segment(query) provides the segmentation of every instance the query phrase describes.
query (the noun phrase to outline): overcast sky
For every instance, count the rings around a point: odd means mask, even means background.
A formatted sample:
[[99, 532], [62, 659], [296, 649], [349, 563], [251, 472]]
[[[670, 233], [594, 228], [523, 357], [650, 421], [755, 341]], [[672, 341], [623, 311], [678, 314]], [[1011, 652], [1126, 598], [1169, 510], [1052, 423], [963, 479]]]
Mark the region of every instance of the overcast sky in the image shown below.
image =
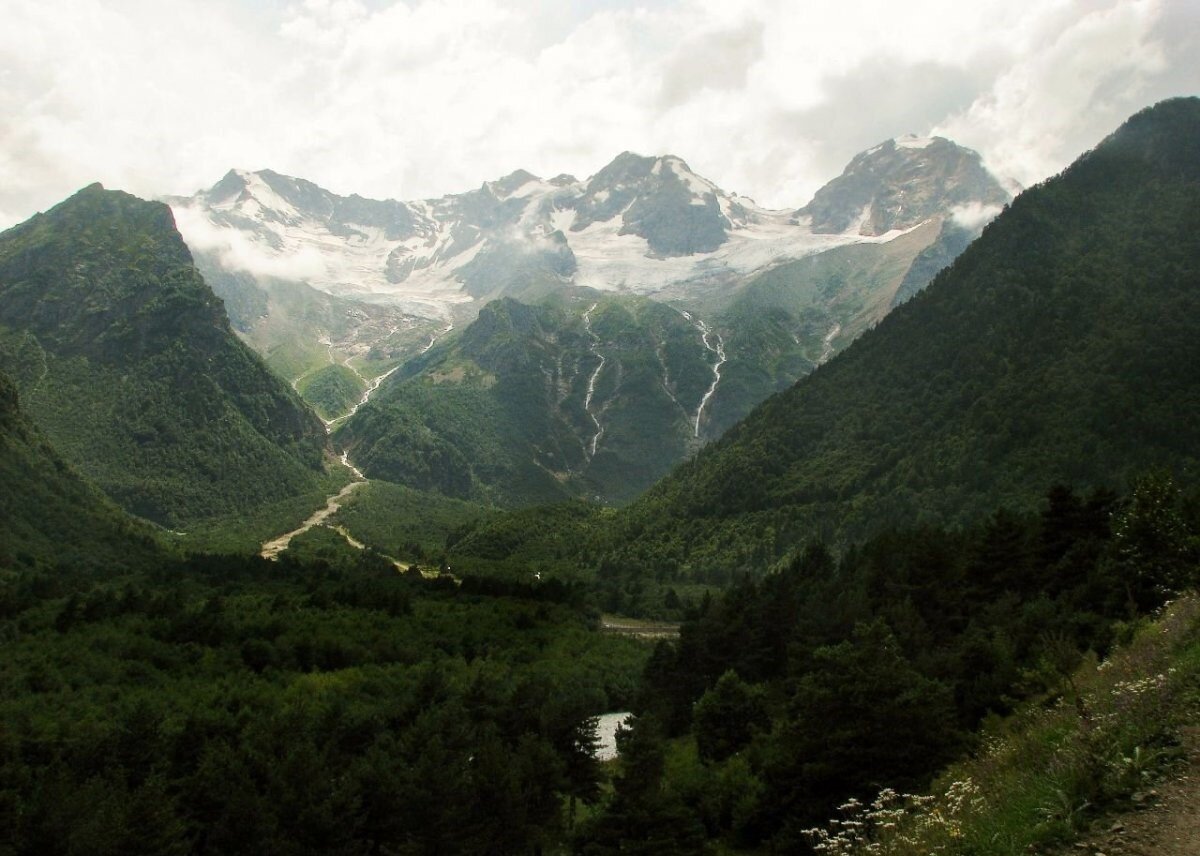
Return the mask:
[[267, 168], [307, 178], [340, 193], [412, 199], [466, 190], [521, 167], [541, 175], [591, 175], [622, 150], [676, 154], [718, 185], [774, 207], [799, 207], [857, 152], [900, 133], [942, 134], [981, 151], [994, 170], [1028, 185], [1059, 170], [1137, 110], [1166, 96], [1200, 93], [1200, 2], [1194, 0], [640, 0], [28, 0], [6, 0], [0, 36], [0, 227], [17, 223], [93, 180], [147, 197], [191, 193], [218, 180], [230, 167]]

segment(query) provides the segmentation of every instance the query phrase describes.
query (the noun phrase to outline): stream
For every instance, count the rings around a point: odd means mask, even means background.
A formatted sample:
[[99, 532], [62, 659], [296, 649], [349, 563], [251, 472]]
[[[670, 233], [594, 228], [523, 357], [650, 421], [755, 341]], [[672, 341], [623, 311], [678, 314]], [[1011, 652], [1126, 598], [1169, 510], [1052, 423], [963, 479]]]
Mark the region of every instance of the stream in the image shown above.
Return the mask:
[[442, 331], [431, 334], [430, 341], [422, 349], [418, 355], [422, 355], [429, 351], [439, 339], [451, 332], [454, 328], [454, 325], [451, 321]]
[[368, 403], [371, 396], [380, 386], [384, 380], [400, 368], [398, 365], [369, 381], [349, 362], [351, 358], [347, 358], [343, 364], [348, 368], [361, 380], [367, 385], [360, 400], [352, 406], [348, 412], [329, 420], [323, 420], [328, 434], [334, 425], [353, 416], [361, 407]]
[[600, 338], [592, 331], [591, 314], [598, 305], [594, 302], [583, 315], [584, 322], [587, 333], [592, 339], [591, 352], [599, 358], [600, 362], [589, 379], [584, 406], [585, 410], [591, 418], [595, 425], [597, 430], [590, 443], [590, 456], [594, 458], [598, 443], [603, 433], [603, 428], [597, 414], [593, 413], [591, 406], [597, 380], [605, 365], [606, 360], [599, 350]]
[[[326, 505], [315, 512], [296, 529], [262, 543], [260, 554], [263, 558], [274, 560], [289, 547], [292, 540], [319, 525], [326, 525], [326, 521], [339, 510], [346, 499], [356, 490], [368, 483], [368, 478], [348, 459], [348, 451], [342, 451], [339, 462], [351, 472], [354, 480], [326, 499]], [[360, 400], [346, 413], [331, 420], [321, 419], [328, 435], [336, 424], [351, 417], [363, 406], [367, 404], [373, 394], [389, 376], [399, 369], [398, 365], [368, 381], [350, 361], [353, 357], [347, 357], [342, 364], [349, 369], [367, 385]], [[353, 547], [360, 550], [366, 548], [343, 527], [330, 527], [340, 535]], [[423, 354], [431, 349], [438, 339], [452, 331], [454, 327], [453, 323], [449, 323], [442, 331], [433, 333], [429, 343], [419, 352]], [[399, 570], [407, 570], [408, 565], [387, 556]], [[297, 389], [299, 382], [312, 371], [291, 381], [293, 388]], [[330, 351], [330, 362], [333, 363], [332, 348], [328, 341], [322, 341]]]
[[834, 350], [833, 341], [841, 331], [841, 324], [836, 322], [823, 339], [823, 349], [817, 365], [821, 365], [828, 361], [833, 354]]
[[[716, 362], [712, 365], [713, 378], [712, 383], [704, 394], [697, 409], [694, 421], [694, 436], [698, 438], [700, 434], [700, 423], [705, 407], [716, 391], [721, 379], [721, 369], [727, 360], [724, 348], [723, 338], [702, 320], [693, 317], [689, 312], [680, 310], [682, 315], [701, 333], [702, 342], [705, 349], [716, 356]], [[710, 341], [710, 336], [715, 337], [716, 343], [715, 348]]]

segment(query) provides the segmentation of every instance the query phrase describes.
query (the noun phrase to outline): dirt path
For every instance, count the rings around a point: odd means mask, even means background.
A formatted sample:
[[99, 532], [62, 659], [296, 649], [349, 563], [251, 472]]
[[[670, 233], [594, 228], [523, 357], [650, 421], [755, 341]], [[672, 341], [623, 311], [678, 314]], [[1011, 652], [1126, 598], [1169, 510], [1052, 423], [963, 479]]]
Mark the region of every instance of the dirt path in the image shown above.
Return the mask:
[[1145, 807], [1140, 810], [1129, 811], [1108, 819], [1102, 825], [1103, 831], [1091, 833], [1074, 846], [1074, 852], [1096, 856], [1200, 856], [1200, 726], [1193, 726], [1184, 730], [1182, 737], [1186, 755], [1186, 762], [1171, 772], [1166, 780], [1140, 796]]

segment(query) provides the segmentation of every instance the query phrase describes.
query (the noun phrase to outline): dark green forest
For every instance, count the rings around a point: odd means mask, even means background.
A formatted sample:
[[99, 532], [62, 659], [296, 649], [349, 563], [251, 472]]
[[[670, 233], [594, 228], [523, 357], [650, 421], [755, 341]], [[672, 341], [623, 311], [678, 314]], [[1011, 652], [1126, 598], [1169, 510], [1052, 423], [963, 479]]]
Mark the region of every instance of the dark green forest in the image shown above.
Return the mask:
[[150, 527], [128, 517], [66, 463], [22, 412], [17, 391], [4, 374], [0, 373], [0, 550], [0, 568], [67, 561], [98, 568], [133, 557], [154, 557], [160, 548]]
[[459, 585], [397, 574], [390, 563], [367, 554], [352, 562], [318, 563], [200, 556], [122, 572], [55, 566], [0, 574], [0, 700], [0, 853], [519, 853], [570, 836], [572, 801], [595, 801], [602, 776], [592, 752], [589, 716], [629, 705], [648, 650], [641, 643], [592, 632], [581, 588], [555, 584], [519, 587], [466, 579]]
[[[986, 524], [963, 531], [924, 527], [884, 534], [838, 557], [814, 542], [774, 575], [742, 581], [689, 609], [679, 642], [646, 643], [595, 632], [595, 596], [589, 584], [466, 576], [458, 583], [402, 573], [370, 551], [323, 560], [197, 556], [95, 568], [60, 564], [5, 571], [0, 577], [0, 723], [0, 819], [7, 853], [487, 853], [580, 852], [697, 853], [710, 845], [794, 853], [805, 844], [799, 830], [827, 818], [841, 799], [885, 787], [918, 788], [973, 743], [982, 718], [1008, 712], [1023, 698], [1054, 689], [1086, 649], [1105, 653], [1143, 613], [1195, 582], [1200, 553], [1200, 503], [1184, 498], [1165, 474], [1151, 474], [1126, 498], [1053, 489], [1037, 514], [996, 513]], [[590, 716], [624, 708], [639, 713], [615, 768], [593, 760]]]
[[657, 788], [665, 811], [685, 811], [703, 826], [705, 839], [778, 852], [806, 852], [803, 830], [836, 815], [837, 806], [852, 796], [867, 800], [884, 787], [910, 793], [925, 787], [943, 765], [976, 746], [976, 730], [984, 719], [1011, 712], [1021, 699], [1050, 691], [1053, 700], [1086, 649], [1103, 655], [1163, 599], [1200, 582], [1200, 502], [1185, 499], [1164, 473], [1140, 479], [1132, 495], [1122, 500], [1103, 492], [1080, 495], [1061, 485], [1048, 492], [1038, 513], [995, 512], [985, 523], [965, 529], [930, 527], [889, 531], [837, 555], [814, 541], [769, 577], [740, 579], [722, 597], [706, 599], [688, 615], [678, 646], [660, 643], [647, 667], [635, 710], [663, 754], [666, 736], [682, 735], [701, 766], [678, 764], [675, 778], [660, 771]]

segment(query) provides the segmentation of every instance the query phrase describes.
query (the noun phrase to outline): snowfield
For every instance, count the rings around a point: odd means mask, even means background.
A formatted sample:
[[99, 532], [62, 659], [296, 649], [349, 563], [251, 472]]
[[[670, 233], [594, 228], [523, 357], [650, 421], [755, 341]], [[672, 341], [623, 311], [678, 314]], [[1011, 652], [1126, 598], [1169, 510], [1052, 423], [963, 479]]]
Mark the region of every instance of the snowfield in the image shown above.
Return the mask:
[[[225, 270], [305, 283], [328, 294], [374, 303], [387, 303], [424, 317], [449, 320], [455, 308], [499, 287], [485, 276], [532, 256], [559, 261], [564, 281], [601, 290], [624, 290], [644, 295], [667, 292], [678, 299], [704, 287], [847, 244], [888, 242], [905, 232], [864, 237], [853, 227], [840, 234], [814, 234], [808, 221], [793, 212], [763, 209], [749, 199], [730, 195], [693, 172], [678, 158], [666, 155], [632, 183], [626, 177], [605, 186], [596, 175], [586, 181], [547, 181], [522, 172], [463, 194], [405, 203], [338, 197], [307, 182], [267, 172], [233, 171], [209, 191], [170, 200], [180, 232], [193, 250], [216, 254]], [[687, 195], [686, 207], [710, 208], [714, 199], [720, 212], [710, 209], [726, 238], [714, 251], [684, 255], [656, 255], [625, 217], [635, 203], [656, 213], [660, 221], [677, 215], [680, 186]], [[628, 195], [633, 197], [621, 212], [599, 221], [579, 220], [579, 204], [600, 205], [617, 193]], [[895, 143], [912, 149], [927, 146], [931, 140], [906, 136]], [[513, 267], [515, 281], [524, 270]], [[661, 189], [669, 184], [670, 201]], [[578, 221], [588, 225], [573, 232]]]

